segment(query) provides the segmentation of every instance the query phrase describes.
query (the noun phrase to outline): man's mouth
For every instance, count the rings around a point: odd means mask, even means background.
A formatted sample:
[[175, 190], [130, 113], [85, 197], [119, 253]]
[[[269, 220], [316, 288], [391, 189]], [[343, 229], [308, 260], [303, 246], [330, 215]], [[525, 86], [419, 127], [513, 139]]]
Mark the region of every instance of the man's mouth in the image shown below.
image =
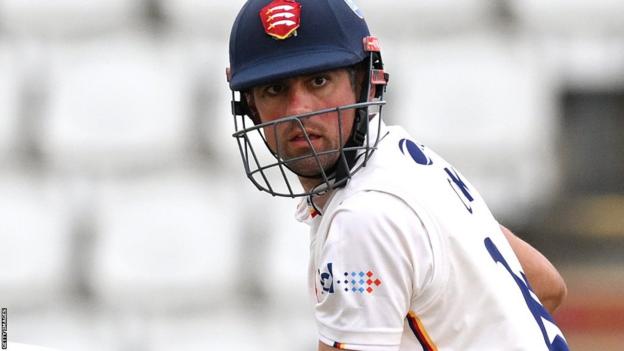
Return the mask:
[[292, 136], [289, 140], [289, 142], [297, 144], [303, 144], [308, 145], [315, 140], [317, 140], [321, 138], [321, 136], [312, 132], [307, 133], [307, 138], [305, 133], [301, 132]]

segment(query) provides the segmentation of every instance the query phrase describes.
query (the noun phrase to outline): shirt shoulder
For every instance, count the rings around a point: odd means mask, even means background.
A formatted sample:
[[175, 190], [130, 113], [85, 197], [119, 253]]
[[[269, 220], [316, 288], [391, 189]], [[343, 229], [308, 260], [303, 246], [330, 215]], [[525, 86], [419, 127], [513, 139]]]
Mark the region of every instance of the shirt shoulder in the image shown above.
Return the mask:
[[388, 127], [387, 132], [384, 136], [369, 163], [361, 172], [354, 177], [345, 190], [349, 192], [357, 192], [363, 190], [378, 190], [393, 194], [409, 204], [411, 208], [421, 216], [429, 216], [440, 229], [439, 232], [447, 232], [448, 223], [461, 223], [460, 227], [469, 222], [480, 221], [493, 222], [493, 217], [489, 209], [478, 191], [462, 173], [433, 150], [415, 140], [402, 127]]

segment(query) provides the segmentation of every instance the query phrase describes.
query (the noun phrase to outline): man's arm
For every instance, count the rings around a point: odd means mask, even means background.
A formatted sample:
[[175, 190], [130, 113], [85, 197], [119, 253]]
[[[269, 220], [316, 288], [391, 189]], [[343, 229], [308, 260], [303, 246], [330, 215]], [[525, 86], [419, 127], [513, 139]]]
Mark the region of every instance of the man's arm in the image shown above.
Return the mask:
[[538, 251], [527, 243], [513, 234], [510, 230], [501, 225], [501, 229], [519, 260], [533, 290], [540, 300], [545, 308], [552, 314], [561, 304], [567, 293], [566, 285], [563, 279], [555, 267], [551, 264], [549, 260]]

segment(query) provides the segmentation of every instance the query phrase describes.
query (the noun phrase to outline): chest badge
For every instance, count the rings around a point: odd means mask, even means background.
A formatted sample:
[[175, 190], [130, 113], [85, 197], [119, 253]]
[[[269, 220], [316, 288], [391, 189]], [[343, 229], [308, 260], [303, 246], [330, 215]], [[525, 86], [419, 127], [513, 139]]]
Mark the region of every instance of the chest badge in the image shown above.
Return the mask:
[[300, 25], [301, 9], [301, 4], [293, 0], [274, 0], [266, 6], [260, 11], [260, 16], [265, 32], [272, 37], [279, 40], [283, 40], [291, 37], [292, 36], [296, 36], [296, 32]]

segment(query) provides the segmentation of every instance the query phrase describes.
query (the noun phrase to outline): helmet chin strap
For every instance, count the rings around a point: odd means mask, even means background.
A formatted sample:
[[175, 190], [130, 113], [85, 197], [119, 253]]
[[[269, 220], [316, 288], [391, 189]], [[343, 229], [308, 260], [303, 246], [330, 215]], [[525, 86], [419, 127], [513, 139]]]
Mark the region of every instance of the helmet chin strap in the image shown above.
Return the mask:
[[[362, 146], [368, 133], [369, 121], [369, 107], [367, 106], [362, 108], [358, 108], [355, 112], [354, 124], [351, 133], [340, 154], [340, 157], [335, 166], [335, 188], [342, 188], [346, 185], [351, 176], [351, 168], [355, 165], [357, 153], [357, 147]], [[366, 102], [369, 100], [371, 85], [370, 75], [374, 64], [374, 58], [372, 52], [369, 56], [368, 68], [367, 67], [360, 92], [359, 102]]]
[[334, 166], [336, 188], [343, 188], [347, 183], [347, 181], [351, 176], [350, 170], [355, 164], [357, 152], [356, 148], [363, 145], [365, 138], [368, 133], [368, 108], [361, 108], [356, 110], [356, 114], [351, 134], [348, 140], [345, 144], [338, 160]]

